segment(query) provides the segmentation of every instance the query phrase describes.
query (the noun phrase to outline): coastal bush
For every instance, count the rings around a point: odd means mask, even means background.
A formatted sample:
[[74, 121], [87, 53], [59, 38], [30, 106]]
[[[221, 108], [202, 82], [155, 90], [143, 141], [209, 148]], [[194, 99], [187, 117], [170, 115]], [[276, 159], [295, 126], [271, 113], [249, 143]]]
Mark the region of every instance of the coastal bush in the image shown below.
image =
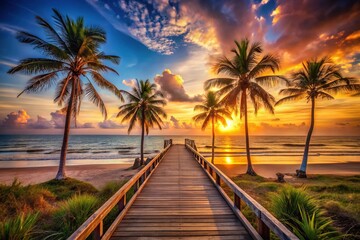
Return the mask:
[[328, 231], [329, 228], [333, 221], [329, 218], [322, 217], [322, 214], [318, 208], [311, 214], [307, 212], [304, 208], [299, 207], [299, 211], [301, 218], [299, 219], [292, 217], [292, 219], [296, 225], [290, 224], [295, 235], [301, 240], [309, 240], [307, 239], [316, 240], [326, 240], [330, 239], [334, 240], [336, 239], [340, 239], [340, 237], [336, 231]]
[[94, 186], [89, 183], [85, 182], [75, 179], [69, 178], [65, 178], [67, 179], [60, 180], [56, 180], [54, 179], [40, 184], [40, 186], [44, 187], [50, 191], [56, 196], [56, 200], [64, 200], [69, 198], [75, 195], [87, 194], [92, 195], [97, 193], [98, 191]]
[[38, 219], [39, 213], [32, 213], [26, 214], [22, 213], [17, 216], [13, 218], [10, 218], [2, 222], [0, 222], [0, 239], [13, 240], [26, 240], [31, 239], [31, 237], [34, 233], [34, 231], [35, 225]]
[[58, 239], [65, 239], [68, 237], [86, 221], [95, 211], [99, 206], [99, 200], [95, 196], [89, 195], [74, 195], [73, 197], [60, 203], [59, 207], [53, 212], [52, 217], [53, 221], [53, 225], [51, 229], [58, 233], [52, 235], [55, 236], [56, 234]]
[[30, 185], [24, 186], [15, 178], [11, 185], [6, 185], [0, 184], [0, 221], [4, 221], [5, 219], [19, 215], [22, 213], [29, 213], [35, 211], [48, 211], [51, 207], [51, 203], [54, 199], [54, 194], [42, 187], [37, 185]]
[[278, 219], [284, 223], [289, 227], [296, 225], [296, 222], [292, 219], [301, 219], [301, 214], [300, 209], [302, 209], [311, 215], [317, 214], [317, 207], [313, 199], [306, 193], [304, 189], [297, 189], [291, 186], [287, 186], [271, 197], [271, 205], [272, 211]]

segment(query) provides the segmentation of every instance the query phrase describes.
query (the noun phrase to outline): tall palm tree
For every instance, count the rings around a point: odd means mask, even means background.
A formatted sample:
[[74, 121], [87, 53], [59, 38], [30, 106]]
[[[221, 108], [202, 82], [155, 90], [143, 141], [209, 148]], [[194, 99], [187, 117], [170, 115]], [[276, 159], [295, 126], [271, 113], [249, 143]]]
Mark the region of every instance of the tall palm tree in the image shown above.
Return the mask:
[[144, 81], [140, 80], [141, 81], [136, 80], [136, 86], [132, 88], [132, 92], [123, 91], [124, 96], [125, 96], [129, 102], [119, 107], [119, 112], [117, 115], [117, 117], [123, 116], [122, 122], [129, 121], [128, 134], [131, 132], [137, 121], [141, 127], [141, 154], [140, 163], [144, 165], [144, 137], [145, 131], [148, 136], [150, 126], [153, 127], [156, 125], [161, 129], [163, 123], [162, 118], [166, 118], [167, 116], [163, 108], [162, 107], [166, 105], [163, 94], [159, 91], [156, 90], [157, 86], [149, 82], [149, 80]]
[[83, 18], [79, 18], [73, 20], [67, 16], [62, 16], [57, 10], [53, 9], [54, 27], [40, 16], [36, 16], [37, 24], [43, 29], [47, 36], [46, 40], [38, 36], [25, 32], [19, 32], [17, 37], [20, 42], [33, 45], [35, 49], [47, 56], [43, 58], [28, 58], [21, 60], [19, 65], [9, 70], [8, 73], [13, 74], [19, 72], [29, 74], [35, 74], [35, 76], [29, 79], [26, 87], [18, 96], [24, 93], [40, 92], [56, 85], [56, 95], [54, 101], [61, 106], [65, 106], [63, 109], [66, 113], [65, 125], [58, 172], [56, 176], [58, 180], [65, 178], [65, 168], [69, 134], [71, 123], [72, 116], [76, 125], [76, 117], [79, 113], [82, 100], [84, 96], [88, 97], [93, 103], [99, 107], [103, 115], [107, 118], [107, 113], [105, 105], [99, 94], [94, 86], [94, 83], [101, 87], [111, 91], [121, 98], [121, 92], [110, 82], [102, 76], [101, 72], [105, 72], [109, 71], [117, 73], [114, 69], [103, 64], [102, 60], [108, 60], [115, 64], [119, 64], [119, 56], [107, 55], [100, 51], [100, 46], [106, 42], [106, 34], [102, 28], [91, 26], [85, 26]]
[[235, 41], [236, 47], [231, 52], [235, 55], [230, 59], [225, 56], [218, 59], [214, 67], [214, 71], [218, 74], [223, 74], [228, 76], [210, 79], [205, 82], [205, 89], [216, 88], [220, 88], [217, 93], [222, 96], [222, 103], [234, 109], [237, 115], [239, 105], [240, 119], [244, 116], [245, 120], [245, 133], [247, 160], [248, 165], [246, 173], [250, 175], [256, 175], [251, 162], [249, 141], [248, 118], [248, 99], [252, 102], [256, 115], [259, 108], [263, 107], [272, 113], [274, 112], [273, 105], [275, 101], [274, 97], [259, 85], [260, 84], [271, 86], [281, 80], [286, 80], [282, 76], [276, 75], [261, 75], [270, 71], [274, 73], [279, 67], [279, 60], [272, 55], [268, 54], [261, 57], [260, 55], [263, 51], [261, 44], [257, 42], [250, 45], [248, 39], [244, 39], [239, 42]]
[[307, 61], [303, 63], [303, 67], [301, 70], [297, 71], [292, 74], [292, 83], [288, 88], [280, 90], [280, 94], [289, 95], [277, 101], [276, 105], [286, 102], [304, 99], [308, 102], [311, 101], [311, 116], [310, 127], [307, 135], [305, 147], [301, 166], [297, 173], [298, 177], [306, 177], [306, 170], [308, 159], [308, 155], [310, 144], [310, 142], [314, 127], [315, 100], [319, 98], [328, 100], [335, 99], [331, 94], [334, 93], [358, 91], [360, 90], [360, 85], [356, 79], [343, 77], [340, 71], [340, 67], [332, 62], [328, 57], [324, 57], [324, 58]]
[[226, 117], [227, 118], [231, 119], [231, 114], [224, 106], [220, 104], [220, 100], [218, 96], [212, 91], [208, 91], [205, 96], [205, 99], [201, 105], [197, 105], [194, 107], [194, 111], [200, 111], [202, 112], [198, 114], [193, 117], [194, 122], [202, 122], [202, 130], [204, 131], [209, 124], [211, 119], [212, 131], [212, 159], [211, 161], [214, 165], [214, 155], [215, 133], [215, 123], [220, 122], [225, 126], [227, 125], [226, 121]]

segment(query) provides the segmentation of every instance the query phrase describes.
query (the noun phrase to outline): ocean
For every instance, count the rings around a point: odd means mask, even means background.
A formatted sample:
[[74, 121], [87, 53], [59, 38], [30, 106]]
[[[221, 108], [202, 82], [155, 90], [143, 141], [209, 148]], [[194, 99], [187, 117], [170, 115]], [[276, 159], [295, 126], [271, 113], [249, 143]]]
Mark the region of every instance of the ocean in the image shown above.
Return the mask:
[[[69, 141], [69, 146], [66, 165], [110, 164], [132, 163], [134, 159], [140, 155], [140, 136], [90, 135], [71, 135]], [[62, 135], [0, 135], [0, 168], [51, 166], [57, 166], [59, 161]], [[302, 157], [305, 140], [305, 136], [251, 136], [250, 141], [252, 160], [254, 164], [300, 164]], [[309, 163], [331, 163], [360, 162], [360, 137], [343, 137], [313, 136], [311, 144], [309, 158]], [[246, 164], [245, 142], [243, 136], [217, 136], [215, 146], [215, 162], [220, 164]], [[163, 140], [172, 138], [174, 143], [184, 143], [185, 137], [195, 140], [199, 151], [206, 157], [210, 159], [211, 155], [211, 136], [145, 136], [145, 157], [154, 157], [163, 147]]]

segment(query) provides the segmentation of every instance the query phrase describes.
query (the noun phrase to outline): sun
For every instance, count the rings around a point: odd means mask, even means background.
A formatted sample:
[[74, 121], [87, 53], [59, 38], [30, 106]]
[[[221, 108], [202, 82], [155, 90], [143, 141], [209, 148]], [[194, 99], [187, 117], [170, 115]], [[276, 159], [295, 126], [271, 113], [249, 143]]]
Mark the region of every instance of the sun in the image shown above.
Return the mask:
[[227, 119], [226, 121], [227, 125], [228, 126], [225, 126], [220, 123], [219, 126], [219, 130], [223, 132], [228, 132], [234, 130], [234, 121], [232, 120]]

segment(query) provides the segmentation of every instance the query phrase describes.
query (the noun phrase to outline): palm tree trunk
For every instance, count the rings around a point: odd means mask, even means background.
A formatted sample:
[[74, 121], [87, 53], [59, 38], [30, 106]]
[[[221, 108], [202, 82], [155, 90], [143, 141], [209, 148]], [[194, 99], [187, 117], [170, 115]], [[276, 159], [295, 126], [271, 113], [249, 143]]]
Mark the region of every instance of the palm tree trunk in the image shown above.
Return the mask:
[[311, 98], [312, 107], [311, 110], [311, 118], [310, 127], [307, 135], [305, 147], [303, 157], [301, 166], [299, 171], [297, 171], [297, 176], [302, 178], [306, 178], [306, 170], [307, 166], [309, 149], [310, 145], [311, 138], [314, 127], [314, 117], [315, 103], [315, 99], [313, 98]]
[[214, 152], [215, 136], [215, 130], [214, 123], [215, 125], [214, 120], [214, 116], [212, 116], [212, 164], [214, 164]]
[[66, 115], [64, 131], [62, 147], [61, 150], [59, 168], [57, 174], [55, 178], [57, 180], [61, 180], [65, 178], [66, 178], [65, 169], [66, 161], [66, 157], [68, 146], [68, 142], [70, 129], [70, 125], [72, 112], [72, 108], [73, 100], [75, 93], [75, 80], [74, 78], [72, 84], [71, 95], [68, 104], [67, 112]]
[[254, 170], [253, 170], [250, 153], [249, 138], [248, 126], [247, 107], [247, 102], [246, 91], [245, 89], [242, 93], [242, 101], [244, 105], [244, 109], [245, 127], [245, 133], [246, 145], [247, 163], [247, 169], [246, 173], [249, 175], [254, 176], [256, 176], [256, 174]]
[[146, 110], [142, 109], [142, 118], [141, 123], [142, 127], [141, 138], [141, 153], [140, 164], [143, 165], [144, 163], [144, 140], [145, 124], [145, 111]]

